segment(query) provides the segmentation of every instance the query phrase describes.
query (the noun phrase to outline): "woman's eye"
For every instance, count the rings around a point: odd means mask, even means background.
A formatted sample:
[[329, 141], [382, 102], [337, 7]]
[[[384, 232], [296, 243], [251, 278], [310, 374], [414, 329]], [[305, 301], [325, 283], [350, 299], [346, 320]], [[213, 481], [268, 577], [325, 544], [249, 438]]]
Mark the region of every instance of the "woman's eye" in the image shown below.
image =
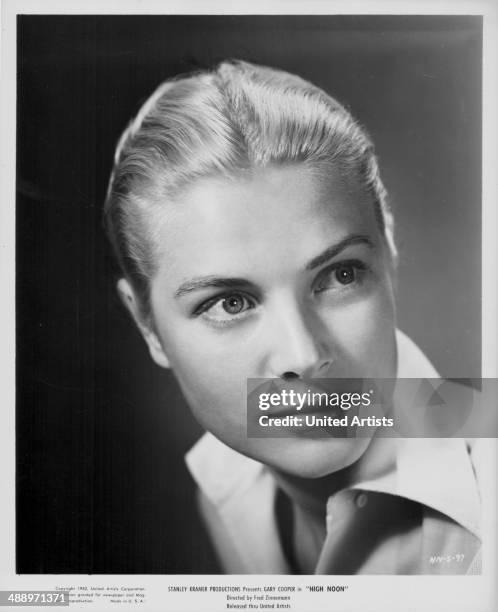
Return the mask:
[[245, 307], [247, 300], [242, 296], [237, 294], [224, 298], [221, 302], [221, 306], [225, 312], [232, 315], [236, 315], [243, 311]]
[[335, 270], [335, 277], [340, 284], [346, 285], [350, 284], [356, 280], [356, 269], [351, 265], [343, 266]]
[[357, 261], [352, 262], [345, 262], [340, 264], [336, 264], [322, 273], [319, 278], [315, 291], [317, 293], [325, 291], [341, 290], [355, 287], [359, 285], [363, 280], [368, 267], [363, 262]]
[[196, 314], [201, 315], [209, 321], [222, 324], [231, 322], [243, 318], [246, 312], [256, 307], [255, 301], [241, 293], [234, 293], [213, 298], [204, 303], [196, 310]]

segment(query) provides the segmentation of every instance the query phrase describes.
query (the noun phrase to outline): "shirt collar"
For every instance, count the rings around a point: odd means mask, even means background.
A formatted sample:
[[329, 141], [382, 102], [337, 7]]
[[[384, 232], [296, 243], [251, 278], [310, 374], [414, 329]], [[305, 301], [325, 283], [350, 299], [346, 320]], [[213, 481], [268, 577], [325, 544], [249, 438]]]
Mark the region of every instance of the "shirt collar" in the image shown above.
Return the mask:
[[[373, 441], [360, 461], [351, 488], [381, 492], [407, 498], [434, 509], [455, 521], [475, 535], [479, 536], [480, 502], [476, 481], [465, 440], [453, 438], [378, 438]], [[236, 498], [237, 494], [251, 486], [266, 468], [262, 464], [235, 451], [207, 432], [186, 455], [187, 466], [201, 490], [215, 506], [220, 507]], [[398, 378], [433, 378], [440, 377], [422, 352], [407, 336], [397, 331]]]
[[[373, 441], [361, 460], [351, 488], [379, 492], [394, 495], [415, 501], [442, 513], [461, 525], [476, 536], [480, 537], [480, 499], [474, 472], [469, 455], [470, 449], [464, 439], [458, 438], [379, 438]], [[376, 463], [375, 456], [379, 458]]]

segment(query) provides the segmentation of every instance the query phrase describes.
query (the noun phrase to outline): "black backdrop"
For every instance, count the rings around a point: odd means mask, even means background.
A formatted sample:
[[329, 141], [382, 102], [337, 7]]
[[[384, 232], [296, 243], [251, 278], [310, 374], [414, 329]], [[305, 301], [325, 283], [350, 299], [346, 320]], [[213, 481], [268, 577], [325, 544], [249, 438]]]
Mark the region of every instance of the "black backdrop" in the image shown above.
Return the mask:
[[118, 303], [114, 287], [115, 272], [102, 230], [101, 213], [115, 142], [128, 120], [158, 83], [169, 76], [235, 57], [296, 72], [320, 85], [348, 105], [376, 141], [384, 176], [397, 216], [400, 253], [399, 323], [422, 347], [445, 376], [479, 377], [480, 373], [480, 319], [481, 19], [476, 17], [170, 16], [22, 16], [18, 17], [17, 250], [17, 572], [21, 573], [199, 573], [216, 571], [213, 556], [195, 511], [194, 487], [184, 467], [183, 455], [202, 433], [188, 411], [171, 375], [153, 365], [139, 336]]

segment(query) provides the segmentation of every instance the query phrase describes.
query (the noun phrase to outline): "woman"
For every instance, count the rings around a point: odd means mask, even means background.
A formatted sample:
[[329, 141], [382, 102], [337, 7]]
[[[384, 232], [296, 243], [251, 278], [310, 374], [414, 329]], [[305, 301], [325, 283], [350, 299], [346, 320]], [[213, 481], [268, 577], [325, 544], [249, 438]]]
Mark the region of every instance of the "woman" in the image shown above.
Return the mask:
[[371, 141], [343, 106], [318, 88], [294, 75], [242, 62], [226, 62], [211, 72], [198, 73], [165, 82], [151, 95], [118, 143], [106, 204], [107, 228], [123, 273], [117, 289], [143, 335], [155, 363], [172, 370], [194, 415], [208, 432], [188, 455], [187, 463], [199, 487], [200, 509], [224, 570], [233, 573], [462, 573], [478, 571], [479, 531], [478, 498], [470, 447], [462, 440], [410, 440], [322, 437], [292, 434], [274, 439], [246, 436], [246, 379], [269, 378], [307, 382], [313, 379], [423, 377], [438, 375], [414, 343], [397, 331], [393, 290], [396, 261], [392, 219]]

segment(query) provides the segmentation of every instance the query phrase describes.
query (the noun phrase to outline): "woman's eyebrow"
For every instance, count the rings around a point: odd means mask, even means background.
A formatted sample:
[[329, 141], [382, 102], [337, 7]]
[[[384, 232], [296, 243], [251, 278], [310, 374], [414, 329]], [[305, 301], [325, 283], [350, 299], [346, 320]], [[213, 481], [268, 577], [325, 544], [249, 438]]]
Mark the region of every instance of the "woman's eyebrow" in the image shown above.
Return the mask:
[[338, 243], [329, 247], [312, 259], [306, 264], [305, 269], [309, 271], [321, 265], [339, 254], [343, 250], [351, 245], [364, 244], [370, 248], [374, 248], [374, 244], [368, 236], [364, 235], [353, 235], [345, 238]]
[[[195, 291], [210, 288], [243, 288], [247, 289], [254, 288], [254, 284], [246, 279], [233, 277], [220, 277], [213, 275], [206, 275], [208, 276], [197, 277], [184, 282], [176, 290], [174, 296], [178, 298]], [[338, 243], [331, 246], [308, 262], [304, 269], [311, 270], [321, 265], [338, 254], [348, 246], [359, 244], [364, 244], [371, 248], [374, 246], [369, 237], [365, 235], [353, 235], [345, 238]]]
[[184, 282], [178, 288], [175, 292], [175, 299], [187, 294], [197, 290], [208, 288], [251, 288], [255, 286], [246, 279], [229, 277], [219, 277], [211, 275], [209, 276], [197, 277]]

